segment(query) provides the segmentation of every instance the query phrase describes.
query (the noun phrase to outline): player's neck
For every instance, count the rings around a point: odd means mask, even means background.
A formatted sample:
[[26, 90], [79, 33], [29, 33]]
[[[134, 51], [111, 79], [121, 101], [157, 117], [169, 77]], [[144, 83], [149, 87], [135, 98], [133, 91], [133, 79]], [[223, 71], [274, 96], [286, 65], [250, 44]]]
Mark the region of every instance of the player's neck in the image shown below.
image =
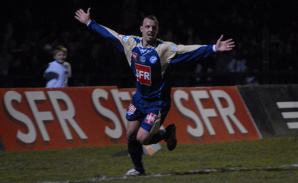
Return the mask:
[[142, 40], [142, 44], [144, 48], [147, 48], [152, 46], [155, 42], [154, 40], [152, 43], [150, 43], [144, 40]]
[[146, 48], [150, 46], [150, 44], [143, 40], [143, 44], [142, 44], [144, 48]]

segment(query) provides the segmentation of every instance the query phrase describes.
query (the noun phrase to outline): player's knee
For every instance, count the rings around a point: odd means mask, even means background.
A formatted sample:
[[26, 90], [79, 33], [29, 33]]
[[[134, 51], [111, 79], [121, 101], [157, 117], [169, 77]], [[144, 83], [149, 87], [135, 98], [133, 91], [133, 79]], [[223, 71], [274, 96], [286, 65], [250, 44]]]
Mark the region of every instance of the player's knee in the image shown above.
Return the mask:
[[132, 131], [127, 130], [126, 135], [127, 135], [127, 139], [135, 139], [136, 137], [136, 133]]
[[140, 144], [145, 145], [149, 145], [150, 140], [149, 136], [145, 136], [139, 135], [137, 136], [137, 140], [138, 140]]
[[137, 140], [138, 140], [140, 144], [144, 145], [148, 145], [148, 141], [146, 139], [142, 139], [138, 138]]
[[135, 138], [136, 138], [140, 125], [138, 121], [129, 121], [127, 127], [127, 129], [126, 134], [128, 139]]

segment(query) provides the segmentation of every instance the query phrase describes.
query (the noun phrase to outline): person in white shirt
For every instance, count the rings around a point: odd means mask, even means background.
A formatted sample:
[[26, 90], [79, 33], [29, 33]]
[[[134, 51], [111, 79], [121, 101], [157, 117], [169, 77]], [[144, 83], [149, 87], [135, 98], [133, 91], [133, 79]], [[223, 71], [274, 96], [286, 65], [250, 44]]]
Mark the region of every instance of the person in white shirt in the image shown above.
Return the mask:
[[53, 57], [55, 60], [49, 63], [48, 67], [45, 71], [43, 76], [47, 81], [46, 88], [52, 88], [63, 87], [67, 87], [68, 85], [68, 78], [70, 78], [72, 74], [71, 71], [71, 67], [70, 63], [66, 62], [67, 54], [67, 48], [64, 48], [66, 47], [59, 45], [61, 46], [57, 46], [53, 51]]

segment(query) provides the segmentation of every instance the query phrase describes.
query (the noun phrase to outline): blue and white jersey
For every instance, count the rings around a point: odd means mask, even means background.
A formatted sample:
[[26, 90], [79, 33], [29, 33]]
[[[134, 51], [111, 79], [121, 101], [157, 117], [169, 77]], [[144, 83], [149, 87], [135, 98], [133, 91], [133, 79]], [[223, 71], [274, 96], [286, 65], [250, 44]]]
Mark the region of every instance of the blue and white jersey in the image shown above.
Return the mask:
[[46, 87], [47, 88], [66, 87], [68, 86], [68, 78], [70, 78], [72, 73], [71, 72], [71, 65], [67, 62], [59, 63], [57, 60], [50, 62], [48, 67], [45, 71], [44, 76], [48, 75], [52, 75], [50, 77], [51, 79], [47, 82]]
[[157, 39], [154, 44], [149, 47], [143, 47], [142, 42], [142, 37], [127, 35], [122, 35], [104, 26], [98, 24], [93, 20], [87, 26], [111, 42], [121, 51], [125, 54], [128, 62], [136, 77], [137, 83], [137, 90], [136, 94], [140, 95], [143, 100], [149, 100], [168, 99], [170, 96], [171, 88], [167, 78], [168, 73], [167, 70], [170, 64], [175, 63], [182, 62], [197, 61], [214, 53], [213, 49], [213, 45], [178, 45], [172, 42], [167, 42]]

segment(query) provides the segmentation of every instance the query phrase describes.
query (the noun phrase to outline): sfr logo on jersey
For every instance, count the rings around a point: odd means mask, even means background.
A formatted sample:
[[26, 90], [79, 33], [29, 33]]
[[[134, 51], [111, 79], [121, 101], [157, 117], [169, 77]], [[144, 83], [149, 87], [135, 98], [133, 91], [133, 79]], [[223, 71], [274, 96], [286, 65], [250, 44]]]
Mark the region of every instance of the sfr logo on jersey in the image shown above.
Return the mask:
[[145, 121], [147, 123], [153, 125], [155, 120], [157, 116], [158, 115], [152, 114], [154, 113], [149, 113], [146, 118]]
[[148, 66], [146, 66], [138, 64], [135, 63], [136, 71], [136, 76], [139, 83], [146, 85], [151, 86], [151, 68]]

